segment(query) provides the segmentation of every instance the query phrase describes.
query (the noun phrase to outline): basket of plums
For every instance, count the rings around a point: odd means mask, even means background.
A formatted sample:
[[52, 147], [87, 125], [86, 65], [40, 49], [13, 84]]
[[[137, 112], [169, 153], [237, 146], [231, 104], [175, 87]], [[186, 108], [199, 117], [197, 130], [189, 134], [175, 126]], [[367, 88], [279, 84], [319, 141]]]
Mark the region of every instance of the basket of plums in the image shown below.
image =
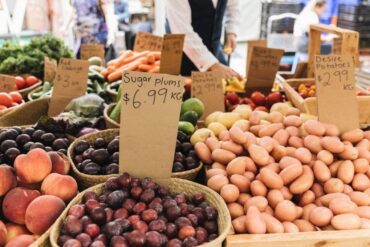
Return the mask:
[[231, 226], [231, 220], [225, 203], [219, 195], [207, 187], [186, 180], [175, 178], [156, 180], [156, 182], [150, 178], [139, 179], [131, 177], [127, 172], [117, 177], [111, 177], [104, 183], [90, 188], [79, 194], [68, 206], [51, 230], [50, 241], [53, 247], [60, 246], [66, 247], [75, 246], [132, 246], [139, 247], [144, 246], [155, 247], [166, 246], [170, 247], [213, 246], [221, 246]]
[[[70, 146], [68, 150], [68, 156], [72, 165], [74, 176], [82, 188], [87, 188], [104, 182], [110, 177], [117, 175], [119, 172], [119, 129], [108, 129], [83, 136], [75, 140]], [[189, 142], [190, 136], [178, 130], [176, 146], [172, 170], [172, 177], [190, 180], [194, 180], [203, 166], [194, 150], [193, 145]]]

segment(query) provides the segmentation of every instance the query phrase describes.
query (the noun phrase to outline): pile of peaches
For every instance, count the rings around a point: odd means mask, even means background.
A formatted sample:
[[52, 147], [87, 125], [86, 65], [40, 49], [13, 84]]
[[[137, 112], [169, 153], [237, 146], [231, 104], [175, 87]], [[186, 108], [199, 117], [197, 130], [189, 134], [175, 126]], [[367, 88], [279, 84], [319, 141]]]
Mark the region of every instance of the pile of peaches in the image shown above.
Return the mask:
[[0, 165], [0, 199], [2, 207], [0, 214], [0, 246], [12, 247], [17, 246], [28, 246], [48, 230], [63, 211], [69, 201], [77, 195], [78, 191], [77, 183], [71, 176], [67, 175], [70, 169], [70, 165], [65, 155], [60, 152], [54, 151], [46, 151], [41, 148], [33, 148], [25, 154], [18, 154], [14, 160], [13, 167], [5, 164]]

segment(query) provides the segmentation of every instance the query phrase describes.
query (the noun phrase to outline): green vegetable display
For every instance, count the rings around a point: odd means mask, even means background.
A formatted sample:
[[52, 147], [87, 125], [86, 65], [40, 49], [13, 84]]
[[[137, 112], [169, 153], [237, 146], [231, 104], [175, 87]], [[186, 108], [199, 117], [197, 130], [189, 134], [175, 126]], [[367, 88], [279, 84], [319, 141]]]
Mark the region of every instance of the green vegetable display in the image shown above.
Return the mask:
[[44, 56], [54, 59], [58, 61], [61, 57], [72, 58], [73, 56], [72, 51], [68, 47], [64, 45], [63, 41], [51, 35], [44, 35], [46, 36], [39, 37], [32, 39], [28, 45], [22, 46], [8, 42], [5, 42], [1, 48], [0, 46], [0, 73], [7, 74], [13, 74], [17, 75], [24, 74], [31, 74], [39, 78], [43, 78], [44, 68]]

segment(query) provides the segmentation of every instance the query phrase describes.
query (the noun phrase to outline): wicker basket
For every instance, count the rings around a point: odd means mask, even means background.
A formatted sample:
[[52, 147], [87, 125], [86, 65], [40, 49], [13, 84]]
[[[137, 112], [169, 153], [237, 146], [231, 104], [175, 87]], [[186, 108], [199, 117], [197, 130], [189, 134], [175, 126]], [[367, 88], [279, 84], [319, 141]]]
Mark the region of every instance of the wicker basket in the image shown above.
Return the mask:
[[107, 130], [108, 129], [120, 128], [120, 125], [116, 122], [112, 120], [109, 116], [111, 112], [115, 106], [117, 104], [114, 103], [107, 105], [104, 110], [103, 114]]
[[[223, 199], [218, 194], [207, 187], [200, 185], [196, 183], [185, 180], [174, 178], [169, 179], [165, 179], [157, 180], [158, 183], [169, 188], [172, 193], [184, 193], [188, 196], [192, 196], [195, 192], [201, 192], [205, 194], [205, 199], [214, 207], [215, 207], [218, 213], [218, 221], [219, 235], [216, 239], [211, 242], [204, 244], [200, 246], [207, 247], [211, 247], [222, 246], [222, 244], [225, 239], [228, 232], [231, 227], [231, 218], [226, 205]], [[104, 184], [99, 184], [77, 195], [70, 203], [52, 227], [50, 235], [50, 242], [52, 247], [58, 247], [57, 241], [63, 223], [68, 213], [69, 208], [73, 205], [80, 203], [82, 199], [83, 194], [87, 191], [94, 191], [98, 194], [102, 193], [104, 189]]]
[[116, 100], [118, 93], [114, 90], [112, 88], [113, 85], [116, 85], [121, 83], [121, 81], [116, 81], [118, 82], [114, 82], [108, 85], [106, 90], [110, 96], [113, 102], [116, 102]]
[[44, 98], [25, 103], [13, 110], [5, 114], [0, 117], [0, 127], [6, 127], [17, 126], [30, 125], [34, 124], [39, 120], [42, 115], [47, 115], [49, 105], [50, 97]]
[[37, 99], [34, 99], [30, 96], [34, 93], [36, 93], [42, 91], [43, 87], [44, 86], [40, 86], [36, 88], [29, 92], [27, 96], [28, 101], [32, 101]]
[[17, 91], [18, 92], [24, 97], [22, 98], [27, 98], [28, 94], [35, 89], [42, 85], [43, 82], [40, 79], [40, 81], [31, 86]]
[[[98, 138], [102, 138], [108, 142], [115, 138], [115, 137], [119, 135], [119, 129], [110, 129], [92, 133], [76, 139], [69, 147], [67, 152], [68, 158], [71, 164], [72, 170], [72, 174], [78, 183], [81, 189], [85, 189], [98, 184], [105, 182], [109, 178], [118, 174], [106, 175], [91, 175], [85, 174], [79, 171], [74, 163], [73, 159], [74, 155], [74, 147], [79, 141], [84, 140], [91, 144]], [[172, 173], [171, 177], [175, 178], [179, 178], [193, 181], [195, 180], [200, 170], [201, 170], [204, 164], [200, 163], [199, 166], [193, 169], [182, 172]]]
[[12, 108], [8, 108], [0, 111], [0, 117], [6, 114], [15, 110], [26, 103], [25, 102], [23, 99], [22, 101], [19, 105], [11, 107]]

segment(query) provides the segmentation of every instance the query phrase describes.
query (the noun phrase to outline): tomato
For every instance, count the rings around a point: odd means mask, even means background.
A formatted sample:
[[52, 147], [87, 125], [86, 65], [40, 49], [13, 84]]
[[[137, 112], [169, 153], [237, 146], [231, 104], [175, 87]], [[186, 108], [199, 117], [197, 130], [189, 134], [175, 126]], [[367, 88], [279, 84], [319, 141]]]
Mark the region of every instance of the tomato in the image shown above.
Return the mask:
[[3, 105], [7, 107], [11, 107], [12, 105], [13, 101], [12, 97], [8, 94], [3, 92], [0, 92], [0, 105]]
[[18, 90], [22, 89], [26, 87], [26, 81], [20, 76], [16, 76], [15, 78], [16, 86], [17, 90]]
[[3, 109], [7, 109], [7, 107], [3, 105], [0, 105], [0, 111], [5, 110]]
[[26, 83], [27, 87], [29, 87], [35, 84], [40, 80], [34, 76], [28, 76], [26, 79]]
[[20, 105], [18, 103], [14, 102], [13, 102], [11, 107], [14, 107]]
[[17, 92], [13, 92], [9, 93], [9, 94], [14, 102], [17, 103], [21, 103], [23, 99], [21, 94]]

